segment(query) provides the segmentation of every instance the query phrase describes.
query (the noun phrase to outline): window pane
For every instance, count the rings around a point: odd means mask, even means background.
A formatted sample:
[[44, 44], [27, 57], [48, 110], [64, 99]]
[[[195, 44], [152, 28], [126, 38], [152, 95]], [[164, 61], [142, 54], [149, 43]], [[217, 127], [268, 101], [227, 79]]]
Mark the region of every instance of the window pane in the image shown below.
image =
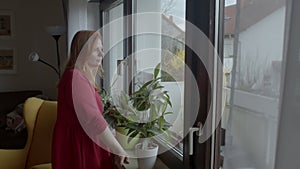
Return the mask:
[[224, 90], [226, 101], [225, 113], [222, 120], [222, 127], [226, 129], [226, 139], [225, 146], [222, 147], [222, 155], [224, 155], [224, 169], [250, 168], [257, 169], [273, 169], [274, 167], [276, 142], [277, 134], [279, 98], [280, 94], [279, 89], [280, 88], [281, 68], [282, 63], [285, 21], [285, 0], [243, 0], [239, 1], [233, 0], [225, 0], [226, 3], [224, 23], [225, 21], [224, 52], [224, 65], [225, 81]]
[[104, 23], [103, 32], [103, 49], [106, 54], [103, 61], [103, 66], [104, 70], [106, 70], [104, 73], [105, 78], [104, 81], [104, 88], [108, 90], [109, 89], [110, 89], [113, 84], [114, 78], [116, 78], [117, 72], [117, 64], [118, 60], [122, 60], [123, 58], [123, 31], [119, 31], [124, 29], [123, 28], [123, 4], [120, 4], [108, 10], [103, 13], [103, 20], [105, 24]]
[[[135, 84], [147, 81], [145, 80], [152, 77], [148, 75], [151, 74], [158, 63], [161, 63], [161, 70], [160, 75], [162, 78], [160, 83], [162, 84], [169, 93], [173, 107], [166, 110], [174, 112], [174, 114], [166, 116], [168, 122], [172, 123], [173, 125], [170, 130], [171, 135], [168, 139], [169, 146], [178, 148], [178, 149], [182, 154], [182, 144], [180, 141], [183, 137], [183, 117], [184, 103], [183, 99], [184, 93], [184, 69], [185, 47], [184, 43], [185, 39], [185, 0], [136, 0], [134, 3], [133, 8], [136, 14], [133, 25], [133, 31], [136, 36], [134, 38], [134, 50], [135, 68], [133, 68], [141, 81], [135, 81]], [[154, 12], [157, 14], [149, 15], [149, 12]]]
[[[161, 44], [161, 62], [162, 68], [165, 72], [162, 72], [162, 82], [170, 93], [173, 105], [174, 117], [169, 117], [169, 120], [174, 124], [170, 131], [172, 132], [173, 146], [176, 145], [176, 148], [182, 155], [183, 151], [183, 145], [181, 141], [183, 137], [183, 131], [184, 121], [183, 117], [184, 103], [184, 72], [185, 62], [184, 64], [185, 56], [185, 4], [186, 4], [185, 0], [161, 0], [161, 10], [162, 14], [161, 21], [161, 29], [162, 33]], [[179, 140], [179, 144], [175, 144], [178, 142]]]

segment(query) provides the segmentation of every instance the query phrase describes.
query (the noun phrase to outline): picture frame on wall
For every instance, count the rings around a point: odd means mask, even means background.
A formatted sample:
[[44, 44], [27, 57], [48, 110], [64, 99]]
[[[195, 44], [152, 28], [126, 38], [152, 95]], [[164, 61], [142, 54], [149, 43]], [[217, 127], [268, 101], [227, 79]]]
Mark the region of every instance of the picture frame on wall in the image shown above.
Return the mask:
[[0, 10], [0, 39], [6, 38], [10, 38], [14, 36], [14, 15], [12, 10]]
[[16, 51], [14, 49], [6, 48], [1, 48], [0, 51], [0, 74], [15, 74], [16, 72]]

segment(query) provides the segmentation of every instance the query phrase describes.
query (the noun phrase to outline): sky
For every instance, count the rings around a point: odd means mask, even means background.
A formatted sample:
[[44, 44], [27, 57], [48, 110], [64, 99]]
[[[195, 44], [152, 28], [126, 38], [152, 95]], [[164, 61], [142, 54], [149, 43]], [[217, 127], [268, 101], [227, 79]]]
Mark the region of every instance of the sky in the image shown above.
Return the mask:
[[228, 6], [236, 4], [236, 0], [225, 0], [225, 6]]
[[[175, 0], [174, 2], [174, 6], [171, 12], [169, 13], [172, 15], [176, 16], [180, 18], [185, 18], [185, 12], [186, 6], [185, 8], [186, 4], [185, 6], [186, 2], [186, 0]], [[174, 22], [183, 30], [185, 30], [185, 25], [184, 20], [174, 18]], [[228, 6], [236, 4], [236, 0], [225, 0], [225, 6]], [[163, 3], [166, 1], [170, 1], [168, 0], [161, 0], [162, 4]]]
[[[170, 12], [169, 14], [175, 16], [174, 19], [173, 18], [175, 24], [179, 26], [182, 30], [185, 30], [185, 25], [184, 21], [185, 15], [185, 8], [186, 0], [174, 0], [174, 6]], [[166, 1], [170, 1], [168, 0], [163, 0], [160, 2], [164, 3]], [[181, 18], [183, 19], [180, 19]]]

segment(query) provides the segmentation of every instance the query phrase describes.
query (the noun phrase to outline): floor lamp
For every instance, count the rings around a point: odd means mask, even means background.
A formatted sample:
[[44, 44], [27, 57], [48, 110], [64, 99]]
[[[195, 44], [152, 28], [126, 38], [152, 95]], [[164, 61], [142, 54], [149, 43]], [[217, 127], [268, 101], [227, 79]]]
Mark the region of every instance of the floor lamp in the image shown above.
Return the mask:
[[47, 30], [51, 35], [54, 39], [56, 43], [56, 47], [57, 63], [57, 69], [56, 67], [41, 59], [37, 52], [31, 52], [29, 55], [29, 60], [32, 61], [38, 61], [46, 65], [52, 69], [57, 73], [59, 80], [61, 76], [60, 56], [59, 47], [59, 46], [58, 42], [60, 38], [65, 32], [65, 31], [64, 27], [60, 26], [50, 26], [52, 27], [47, 27]]
[[58, 69], [52, 65], [45, 61], [41, 59], [37, 52], [31, 52], [29, 55], [29, 60], [32, 61], [37, 62], [37, 61], [42, 63], [46, 65], [55, 71], [58, 76], [59, 80], [60, 78], [60, 71], [58, 67]]

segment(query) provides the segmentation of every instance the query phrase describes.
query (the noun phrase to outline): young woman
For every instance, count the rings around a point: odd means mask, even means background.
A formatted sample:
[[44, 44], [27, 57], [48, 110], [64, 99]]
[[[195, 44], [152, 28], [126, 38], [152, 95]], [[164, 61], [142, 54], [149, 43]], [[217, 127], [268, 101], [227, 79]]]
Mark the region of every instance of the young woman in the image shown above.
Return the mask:
[[[124, 168], [123, 164], [128, 162], [127, 154], [116, 140], [102, 115], [102, 104], [98, 92], [99, 88], [95, 78], [102, 68], [101, 64], [103, 56], [101, 38], [100, 33], [95, 31], [78, 31], [75, 35], [72, 41], [70, 55], [67, 65], [58, 86], [58, 110], [57, 119], [54, 131], [52, 149], [52, 169], [113, 169], [113, 161], [118, 168]], [[113, 160], [109, 152], [115, 154]]]

